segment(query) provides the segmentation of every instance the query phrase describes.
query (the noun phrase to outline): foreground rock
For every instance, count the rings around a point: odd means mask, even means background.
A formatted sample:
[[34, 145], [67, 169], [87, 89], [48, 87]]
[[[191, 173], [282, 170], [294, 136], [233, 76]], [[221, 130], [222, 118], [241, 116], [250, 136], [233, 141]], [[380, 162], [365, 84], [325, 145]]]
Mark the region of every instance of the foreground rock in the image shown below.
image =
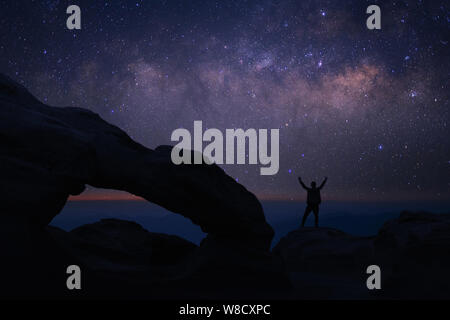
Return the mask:
[[235, 246], [210, 239], [206, 240], [199, 246], [176, 236], [149, 232], [134, 222], [115, 219], [102, 219], [101, 221], [79, 227], [69, 232], [53, 227], [47, 227], [48, 233], [58, 247], [75, 262], [83, 267], [83, 276], [88, 284], [89, 297], [93, 296], [127, 298], [220, 298], [277, 297], [288, 292], [290, 288], [289, 280], [282, 261], [269, 252], [240, 246]]
[[[83, 278], [88, 297], [147, 298], [179, 298], [193, 290], [185, 286], [180, 280], [188, 277], [188, 270], [192, 260], [198, 249], [195, 244], [176, 236], [149, 232], [134, 222], [115, 219], [103, 219], [98, 222], [81, 226], [69, 232], [53, 227], [47, 227], [47, 231], [54, 243], [67, 255], [71, 257], [71, 263], [82, 266]], [[66, 294], [62, 292], [67, 297], [74, 297]]]
[[81, 226], [69, 232], [53, 227], [48, 227], [49, 232], [56, 240], [58, 244], [62, 246], [84, 264], [95, 270], [133, 270], [150, 266], [163, 266], [176, 265], [184, 262], [189, 259], [198, 247], [194, 244], [177, 236], [149, 232], [136, 223], [117, 219], [103, 219], [98, 222]]
[[26, 89], [0, 74], [0, 139], [2, 146], [0, 153], [0, 174], [2, 178], [0, 189], [0, 211], [3, 219], [15, 220], [38, 226], [45, 226], [60, 212], [69, 195], [81, 194], [87, 184], [97, 187], [124, 190], [153, 202], [169, 210], [183, 215], [202, 228], [204, 232], [227, 238], [239, 239], [241, 244], [268, 250], [274, 232], [266, 222], [261, 205], [256, 197], [215, 165], [173, 165], [170, 158], [171, 147], [161, 147], [154, 150], [148, 149], [134, 141], [123, 131], [101, 119], [98, 115], [86, 109], [70, 107], [58, 108], [48, 106], [35, 99]]
[[[450, 298], [450, 279], [448, 272], [450, 265], [450, 214], [439, 214], [402, 212], [398, 218], [386, 222], [376, 236], [369, 237], [356, 237], [335, 229], [325, 228], [304, 228], [291, 232], [274, 247], [273, 252], [285, 260], [292, 281], [296, 287], [298, 297], [315, 298], [333, 298], [337, 299], [352, 298]], [[382, 273], [382, 290], [373, 292], [369, 291], [366, 286], [366, 267], [373, 264], [380, 266]]]
[[431, 299], [450, 299], [450, 293], [450, 214], [432, 214], [424, 212], [413, 213], [404, 211], [398, 218], [386, 222], [380, 230], [374, 240], [375, 254], [383, 263], [388, 274], [385, 288], [390, 291], [394, 297], [420, 298]]
[[310, 272], [327, 273], [351, 273], [361, 269], [361, 266], [366, 265], [370, 260], [373, 255], [373, 246], [371, 237], [356, 237], [345, 233], [339, 230], [330, 228], [319, 228], [307, 227], [291, 232], [285, 237], [274, 247], [273, 252], [283, 257], [290, 269], [302, 270]]

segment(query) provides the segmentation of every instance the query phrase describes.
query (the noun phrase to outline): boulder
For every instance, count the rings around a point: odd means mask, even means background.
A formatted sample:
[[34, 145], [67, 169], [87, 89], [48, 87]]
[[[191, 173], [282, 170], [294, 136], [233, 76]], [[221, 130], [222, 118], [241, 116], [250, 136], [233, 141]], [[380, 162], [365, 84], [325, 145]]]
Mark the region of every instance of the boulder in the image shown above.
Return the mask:
[[372, 237], [356, 237], [336, 229], [330, 228], [323, 228], [305, 227], [291, 232], [280, 240], [278, 244], [273, 248], [273, 252], [277, 255], [282, 256], [287, 265], [290, 270], [294, 270], [310, 272], [333, 273], [331, 274], [342, 273], [348, 274], [360, 269], [362, 265], [368, 263], [373, 256], [373, 250]]
[[435, 214], [424, 212], [404, 212], [400, 213], [398, 218], [386, 222], [380, 230], [374, 240], [374, 247], [376, 256], [383, 266], [386, 280], [386, 289], [390, 291], [390, 295], [396, 298], [450, 299], [450, 277], [447, 272], [450, 268], [450, 214]]
[[[387, 221], [375, 236], [359, 237], [350, 235], [338, 230], [329, 228], [301, 228], [291, 232], [280, 240], [273, 250], [274, 254], [282, 257], [290, 274], [290, 278], [299, 297], [324, 299], [331, 298], [380, 298], [399, 299], [412, 298], [417, 299], [450, 298], [450, 278], [448, 272], [450, 265], [450, 214], [435, 214], [423, 212], [402, 212], [398, 218]], [[370, 265], [379, 265], [382, 273], [382, 290], [370, 292], [366, 287], [366, 268]]]
[[135, 222], [116, 219], [103, 219], [98, 222], [81, 226], [67, 232], [55, 227], [48, 227], [49, 231], [55, 239], [57, 243], [64, 247], [81, 261], [92, 269], [101, 270], [115, 270], [143, 268], [150, 266], [171, 266], [183, 263], [193, 255], [198, 246], [177, 236], [150, 232]]

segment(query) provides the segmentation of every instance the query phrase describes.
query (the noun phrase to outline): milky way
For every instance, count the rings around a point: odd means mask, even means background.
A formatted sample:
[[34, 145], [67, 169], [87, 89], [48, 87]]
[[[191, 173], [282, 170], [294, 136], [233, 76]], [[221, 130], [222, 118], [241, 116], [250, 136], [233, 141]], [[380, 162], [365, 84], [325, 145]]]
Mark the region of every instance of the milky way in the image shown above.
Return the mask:
[[[450, 198], [449, 87], [449, 7], [447, 1], [397, 1], [388, 3], [373, 1], [266, 1], [75, 1], [82, 11], [82, 30], [66, 29], [66, 1], [15, 1], [2, 5], [0, 15], [0, 71], [23, 84], [43, 102], [56, 106], [77, 106], [90, 109], [127, 132], [131, 137], [146, 146], [153, 148], [161, 144], [170, 144], [171, 131], [181, 127], [192, 129], [194, 120], [202, 120], [205, 127], [220, 128], [280, 128], [280, 170], [276, 176], [259, 176], [259, 165], [221, 165], [224, 170], [261, 198], [299, 199], [303, 197], [296, 178], [299, 174], [307, 181], [328, 176], [329, 181], [323, 195], [327, 199], [375, 200], [380, 201], [426, 199], [445, 200]], [[382, 30], [367, 30], [365, 9], [371, 4], [379, 4], [382, 12]]]

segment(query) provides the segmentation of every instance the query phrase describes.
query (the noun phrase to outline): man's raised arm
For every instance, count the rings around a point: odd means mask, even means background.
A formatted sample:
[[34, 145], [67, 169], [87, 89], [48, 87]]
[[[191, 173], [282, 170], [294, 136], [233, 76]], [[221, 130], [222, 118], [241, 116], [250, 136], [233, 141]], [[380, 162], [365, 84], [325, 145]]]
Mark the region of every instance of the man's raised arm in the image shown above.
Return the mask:
[[326, 176], [323, 181], [319, 187], [319, 189], [323, 188], [323, 187], [326, 183], [328, 178]]
[[301, 178], [302, 177], [298, 177], [298, 180], [300, 184], [301, 184], [304, 189], [308, 190], [308, 186], [307, 188], [306, 186], [303, 182]]

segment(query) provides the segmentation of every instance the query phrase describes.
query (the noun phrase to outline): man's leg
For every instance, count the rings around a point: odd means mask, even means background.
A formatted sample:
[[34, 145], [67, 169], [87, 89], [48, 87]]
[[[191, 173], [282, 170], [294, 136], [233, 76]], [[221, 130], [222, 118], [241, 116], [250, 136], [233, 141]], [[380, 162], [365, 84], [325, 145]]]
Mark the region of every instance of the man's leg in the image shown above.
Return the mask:
[[302, 221], [302, 225], [300, 226], [304, 227], [305, 222], [309, 214], [312, 210], [312, 209], [308, 204], [307, 206], [304, 213]]
[[313, 212], [315, 217], [315, 226], [317, 229], [318, 225], [319, 209], [319, 205], [315, 205], [313, 208]]

